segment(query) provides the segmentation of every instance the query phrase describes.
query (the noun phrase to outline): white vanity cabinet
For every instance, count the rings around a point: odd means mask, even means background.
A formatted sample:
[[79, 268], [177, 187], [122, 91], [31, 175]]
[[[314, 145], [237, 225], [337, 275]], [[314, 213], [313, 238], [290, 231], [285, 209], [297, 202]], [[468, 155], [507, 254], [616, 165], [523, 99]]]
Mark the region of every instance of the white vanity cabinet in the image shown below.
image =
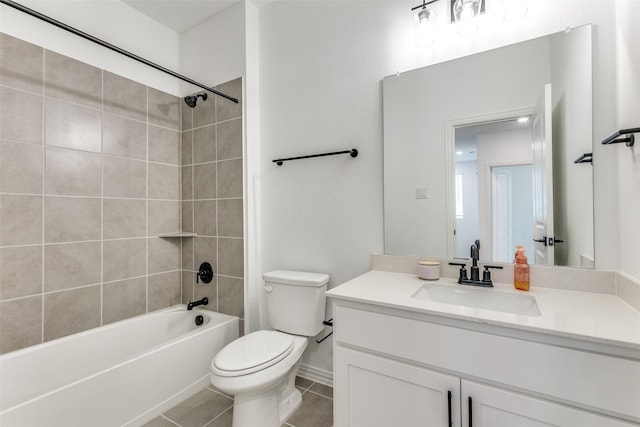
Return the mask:
[[[635, 382], [640, 379], [640, 361], [619, 357], [510, 336], [506, 330], [483, 331], [483, 326], [455, 319], [442, 319], [437, 316], [335, 299], [333, 303], [334, 331], [334, 427], [537, 427], [542, 426], [591, 427], [621, 427], [640, 426], [635, 420], [640, 420], [640, 390]], [[469, 396], [471, 400], [472, 416], [469, 420]]]

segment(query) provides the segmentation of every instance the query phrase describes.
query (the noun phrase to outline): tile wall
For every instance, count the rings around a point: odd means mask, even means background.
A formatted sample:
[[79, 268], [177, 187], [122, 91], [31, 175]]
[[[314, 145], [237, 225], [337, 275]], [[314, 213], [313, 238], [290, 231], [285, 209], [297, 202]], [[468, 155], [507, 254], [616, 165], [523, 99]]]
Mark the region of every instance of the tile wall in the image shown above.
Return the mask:
[[[243, 132], [242, 101], [236, 104], [224, 98], [208, 94], [207, 100], [198, 99], [196, 107], [192, 109], [183, 104], [182, 115], [182, 230], [196, 233], [194, 238], [182, 238], [182, 290], [183, 302], [209, 297], [209, 309], [241, 317], [239, 333], [243, 334], [244, 301], [243, 176]], [[220, 85], [215, 89], [242, 100], [242, 80], [238, 78]], [[213, 281], [207, 285], [195, 280], [200, 264], [205, 261], [211, 264], [215, 273]]]
[[[158, 233], [179, 231], [181, 226], [181, 131], [181, 102], [179, 98], [0, 33], [0, 354], [182, 302], [180, 239], [156, 238]], [[242, 273], [234, 270], [221, 281], [223, 300], [230, 299], [225, 289], [236, 284]], [[195, 194], [207, 206], [211, 186], [206, 182]], [[193, 165], [198, 180], [207, 179], [207, 171]], [[221, 246], [226, 253], [234, 253], [225, 241]], [[223, 181], [237, 170], [233, 169], [220, 177]], [[197, 212], [216, 213], [207, 207], [206, 211], [197, 206]], [[221, 213], [229, 209], [221, 205]]]

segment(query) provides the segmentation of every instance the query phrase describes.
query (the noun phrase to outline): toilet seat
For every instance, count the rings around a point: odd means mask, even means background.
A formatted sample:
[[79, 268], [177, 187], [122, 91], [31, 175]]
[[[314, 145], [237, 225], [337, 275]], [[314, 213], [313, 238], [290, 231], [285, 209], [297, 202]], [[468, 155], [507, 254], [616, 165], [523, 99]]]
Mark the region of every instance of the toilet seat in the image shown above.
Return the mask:
[[212, 363], [212, 367], [217, 375], [230, 377], [245, 375], [265, 369], [279, 362], [292, 352], [294, 345], [294, 341], [293, 336], [277, 331], [271, 331], [261, 330], [249, 334], [239, 338], [226, 346], [216, 355]]

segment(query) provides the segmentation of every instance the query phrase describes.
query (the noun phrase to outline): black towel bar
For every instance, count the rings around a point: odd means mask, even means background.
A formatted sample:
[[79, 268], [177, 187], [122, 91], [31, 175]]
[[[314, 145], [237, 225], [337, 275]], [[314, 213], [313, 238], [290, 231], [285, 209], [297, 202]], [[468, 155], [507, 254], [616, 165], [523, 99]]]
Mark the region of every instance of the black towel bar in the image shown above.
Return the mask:
[[350, 150], [318, 154], [302, 156], [287, 158], [282, 158], [273, 160], [271, 161], [275, 163], [280, 166], [286, 161], [311, 158], [328, 156], [333, 155], [346, 154], [350, 154], [350, 156], [354, 158], [358, 156], [358, 150], [354, 148]]
[[578, 158], [574, 161], [575, 164], [584, 163], [592, 163], [593, 158], [592, 160], [593, 153], [584, 153]]
[[[616, 132], [601, 142], [603, 145], [607, 145], [619, 143], [624, 143], [628, 147], [633, 147], [635, 138], [634, 135], [636, 133], [640, 133], [640, 127], [635, 127], [637, 128], [622, 129]], [[623, 135], [630, 135], [627, 137], [619, 138]]]

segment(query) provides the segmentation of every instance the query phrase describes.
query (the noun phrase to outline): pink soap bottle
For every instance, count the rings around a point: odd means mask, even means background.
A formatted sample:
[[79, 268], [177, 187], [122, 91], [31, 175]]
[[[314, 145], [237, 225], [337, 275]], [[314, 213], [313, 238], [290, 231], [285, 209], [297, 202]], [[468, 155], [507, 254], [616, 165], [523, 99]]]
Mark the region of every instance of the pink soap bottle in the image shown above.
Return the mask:
[[527, 259], [525, 255], [525, 248], [520, 245], [515, 246], [517, 249], [515, 254], [514, 267], [514, 287], [519, 290], [528, 291], [530, 287], [530, 280], [529, 267]]

